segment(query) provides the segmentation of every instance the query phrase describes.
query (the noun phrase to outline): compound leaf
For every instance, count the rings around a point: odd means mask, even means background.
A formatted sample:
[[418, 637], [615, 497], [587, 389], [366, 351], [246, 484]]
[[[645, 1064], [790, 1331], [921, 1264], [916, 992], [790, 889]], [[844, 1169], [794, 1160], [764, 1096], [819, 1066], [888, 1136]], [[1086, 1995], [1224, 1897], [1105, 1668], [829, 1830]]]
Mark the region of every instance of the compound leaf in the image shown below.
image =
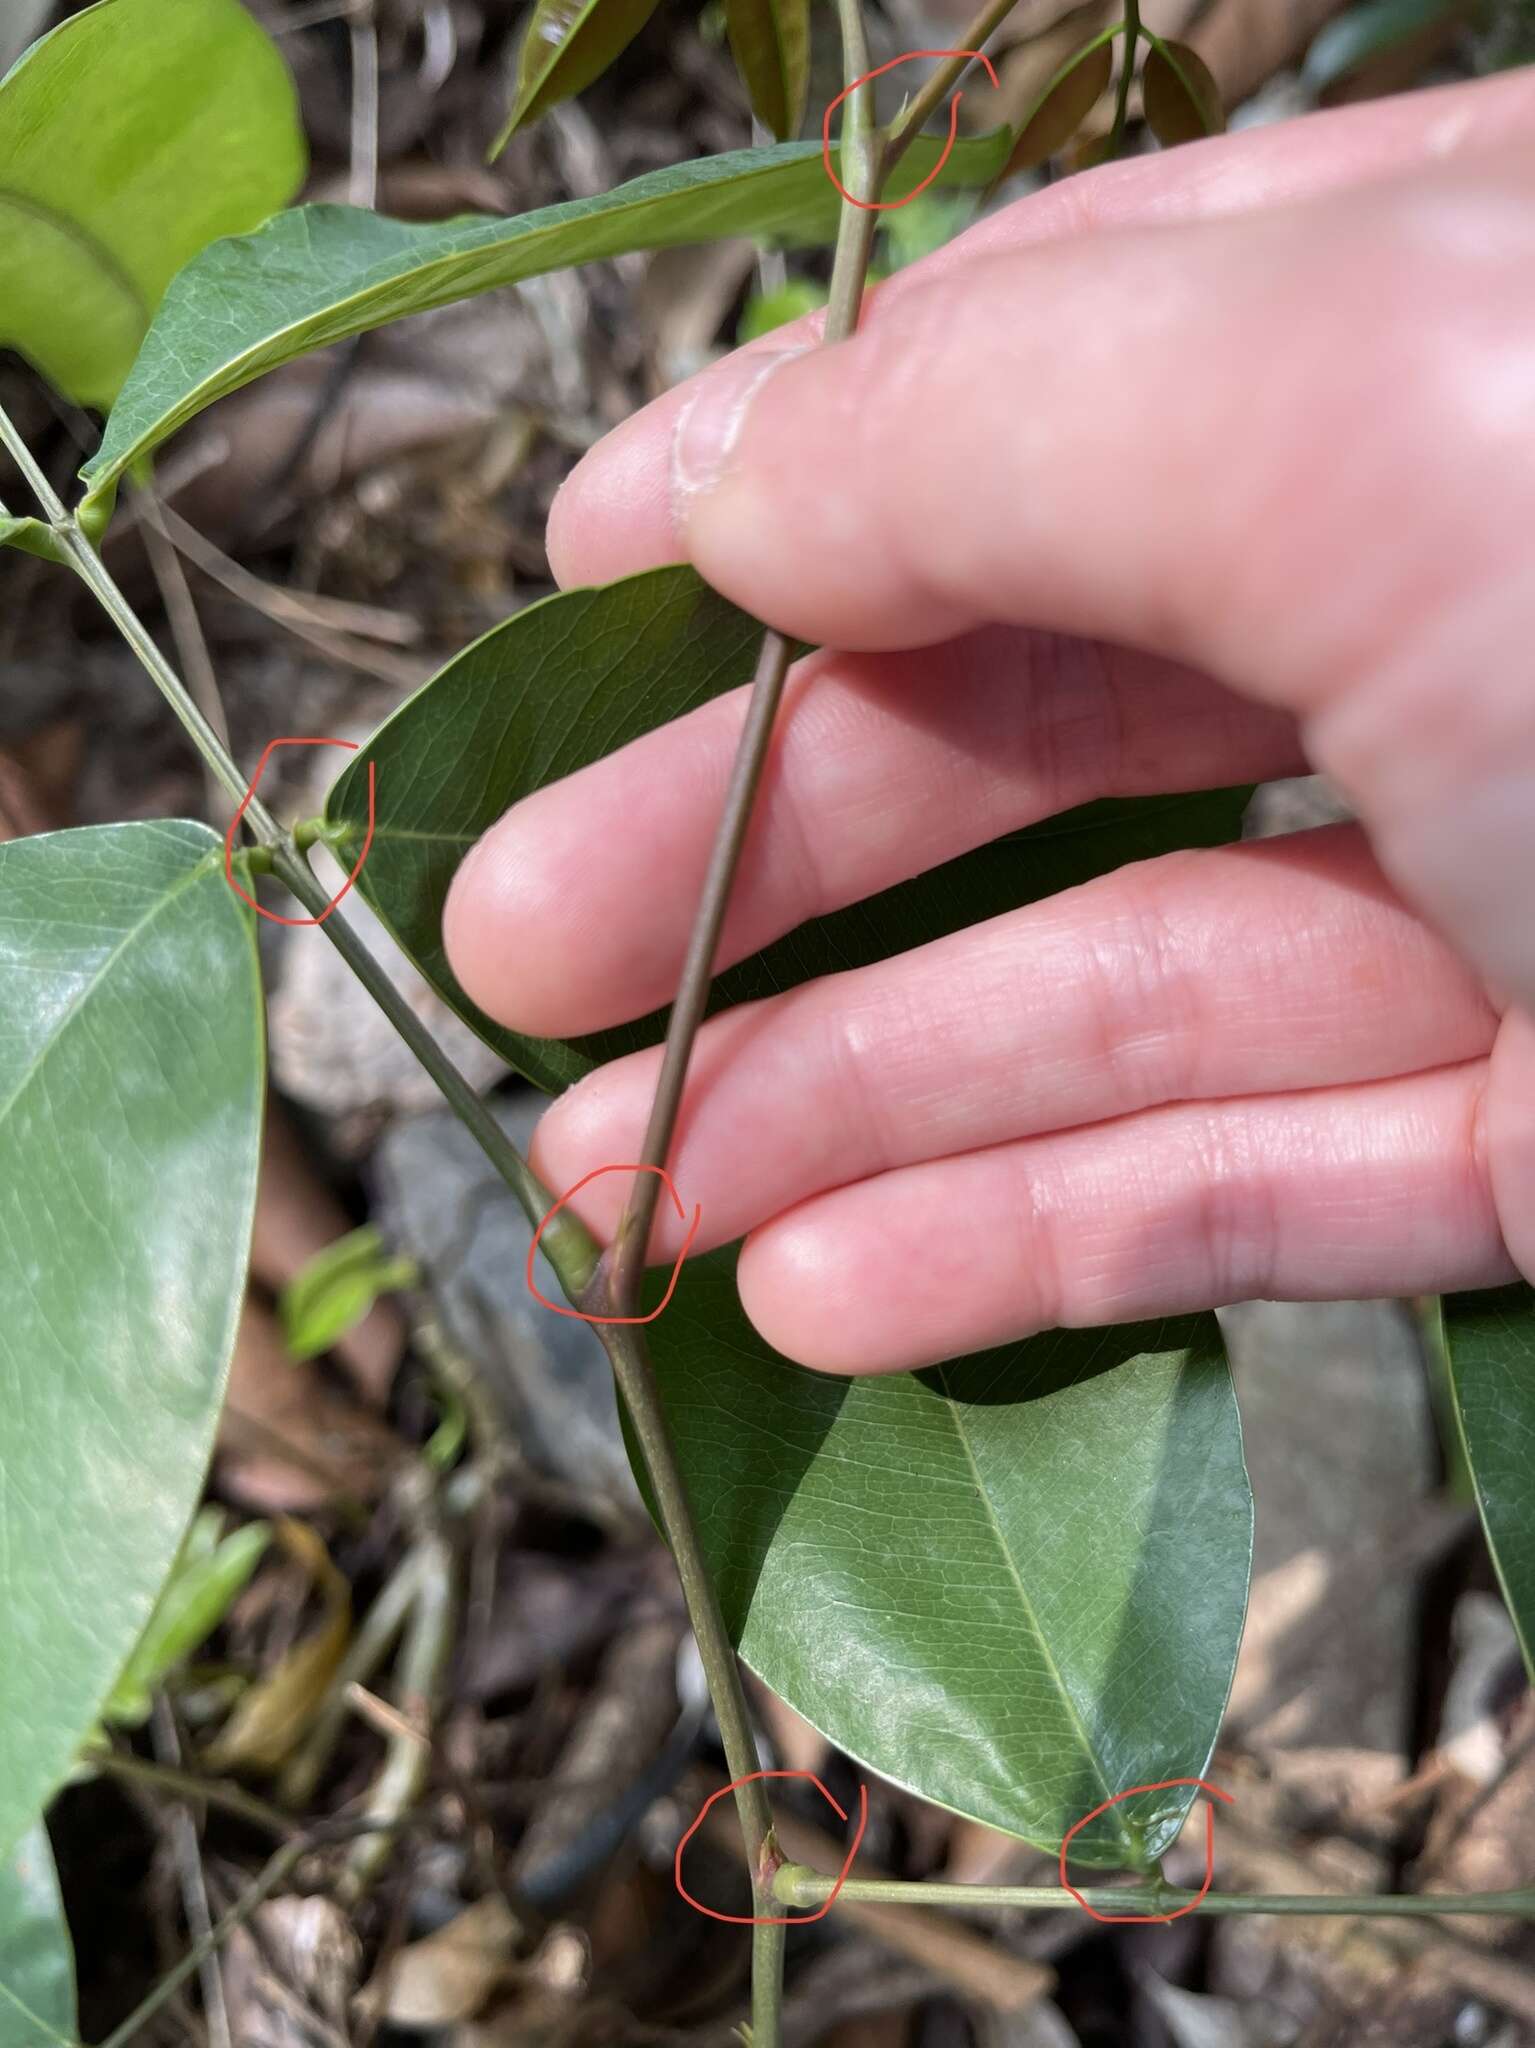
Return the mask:
[[1535, 1288], [1523, 1285], [1450, 1297], [1444, 1303], [1444, 1325], [1451, 1387], [1462, 1441], [1490, 1551], [1527, 1666], [1535, 1678], [1535, 1380]]
[[[509, 1062], [544, 1088], [561, 1090], [602, 1061], [659, 1039], [662, 1016], [568, 1042], [528, 1038], [499, 1027], [472, 1004], [452, 976], [441, 943], [441, 911], [454, 872], [468, 847], [515, 801], [751, 677], [762, 628], [680, 566], [643, 573], [600, 588], [572, 590], [528, 607], [466, 649], [402, 706], [350, 761], [330, 793], [326, 808], [348, 866], [366, 830], [368, 762], [376, 764], [378, 824], [358, 886], [438, 992]], [[815, 976], [891, 955], [1134, 859], [1186, 845], [1221, 843], [1237, 836], [1248, 791], [1225, 791], [1099, 805], [995, 842], [868, 900], [804, 926], [716, 978], [712, 1008], [765, 995]]]
[[[933, 1801], [1051, 1849], [1093, 1808], [1124, 1788], [1205, 1772], [1227, 1699], [1245, 1612], [1253, 1516], [1234, 1395], [1214, 1316], [1049, 1334], [917, 1374], [838, 1379], [803, 1371], [774, 1354], [745, 1319], [736, 1294], [733, 1250], [688, 1262], [672, 1302], [647, 1333], [728, 1626], [749, 1666], [856, 1761]], [[1186, 1787], [1122, 1802], [1072, 1841], [1074, 1864], [1148, 1868], [1176, 1836], [1194, 1794]], [[653, 1306], [668, 1276], [649, 1275]]]
[[491, 158], [499, 155], [517, 128], [593, 83], [640, 32], [654, 11], [658, 0], [535, 0], [521, 42], [512, 110], [491, 151]]
[[201, 1490], [243, 1292], [256, 1182], [264, 1075], [262, 1008], [251, 916], [225, 884], [219, 839], [203, 825], [176, 820], [84, 828], [0, 844], [0, 1226], [0, 1390], [0, 1856], [13, 1846], [67, 1772], [150, 1617]]
[[0, 1865], [0, 2037], [8, 2048], [74, 2048], [77, 2037], [74, 1953], [62, 1906], [50, 1844], [43, 1824], [38, 1820]]
[[[393, 321], [551, 270], [632, 251], [738, 236], [816, 239], [834, 231], [838, 200], [815, 143], [725, 153], [653, 172], [598, 196], [565, 202], [510, 219], [472, 216], [444, 223], [409, 223], [344, 206], [312, 205], [278, 215], [257, 233], [214, 243], [173, 282], [108, 422], [101, 449], [85, 469], [87, 518], [100, 525], [122, 474], [212, 402], [295, 357]], [[940, 177], [945, 184], [985, 185], [1007, 153], [1005, 130], [957, 145]], [[908, 191], [932, 169], [944, 144], [925, 137], [908, 152], [892, 181], [893, 192]]]
[[114, 399], [174, 273], [212, 238], [252, 227], [291, 197], [304, 175], [306, 156], [292, 81], [274, 46], [238, 0], [102, 0], [38, 40], [0, 82], [0, 341], [24, 353], [58, 390], [79, 404], [105, 410]]
[[797, 135], [803, 118], [810, 71], [810, 0], [724, 0], [725, 20], [732, 52], [759, 122], [782, 141]]

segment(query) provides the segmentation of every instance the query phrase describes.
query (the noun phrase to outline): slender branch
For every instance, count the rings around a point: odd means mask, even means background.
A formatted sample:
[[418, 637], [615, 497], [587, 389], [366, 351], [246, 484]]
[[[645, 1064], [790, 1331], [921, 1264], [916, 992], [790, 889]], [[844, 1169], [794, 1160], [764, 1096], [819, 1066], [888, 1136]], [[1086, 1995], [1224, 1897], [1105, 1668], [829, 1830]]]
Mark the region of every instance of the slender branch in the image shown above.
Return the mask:
[[205, 1778], [196, 1773], [101, 1746], [89, 1746], [81, 1752], [81, 1762], [106, 1774], [193, 1802], [219, 1808], [280, 1839], [294, 1837], [300, 1832], [299, 1824], [276, 1808], [227, 1780]]
[[1019, 0], [989, 0], [961, 35], [959, 51], [938, 67], [890, 127], [885, 140], [883, 170], [887, 176], [934, 113], [942, 105], [974, 59], [972, 53], [981, 51], [989, 38], [1013, 10]]
[[[1153, 1919], [1190, 1905], [1201, 1915], [1307, 1915], [1341, 1917], [1386, 1917], [1492, 1915], [1535, 1918], [1535, 1888], [1488, 1893], [1347, 1895], [1343, 1894], [1209, 1894], [1201, 1900], [1196, 1892], [1168, 1887], [1137, 1888], [1083, 1887], [1080, 1895], [1098, 1912], [1137, 1914]], [[839, 1900], [947, 1907], [956, 1910], [1081, 1910], [1079, 1900], [1062, 1887], [996, 1886], [848, 1878], [838, 1893]], [[774, 1877], [773, 1894], [781, 1904], [813, 1908], [827, 1901], [837, 1881], [800, 1865], [785, 1863]]]
[[1124, 35], [1121, 70], [1118, 83], [1113, 124], [1106, 153], [1111, 158], [1118, 154], [1125, 131], [1129, 95], [1141, 31], [1139, 0], [1124, 0]]

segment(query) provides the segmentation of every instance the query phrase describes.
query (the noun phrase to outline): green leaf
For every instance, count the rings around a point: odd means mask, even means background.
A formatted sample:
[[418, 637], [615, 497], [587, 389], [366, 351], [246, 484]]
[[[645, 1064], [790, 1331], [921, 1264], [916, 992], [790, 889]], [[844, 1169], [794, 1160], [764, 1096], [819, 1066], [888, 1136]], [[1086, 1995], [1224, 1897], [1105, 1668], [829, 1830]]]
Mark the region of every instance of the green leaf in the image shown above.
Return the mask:
[[517, 128], [593, 83], [641, 31], [654, 11], [658, 0], [535, 0], [521, 42], [513, 107], [489, 154], [492, 159], [499, 155]]
[[175, 271], [214, 237], [251, 228], [290, 198], [303, 177], [306, 159], [292, 82], [275, 48], [238, 0], [102, 0], [37, 41], [0, 83], [0, 341], [24, 353], [56, 388], [78, 403], [104, 410], [112, 403]]
[[266, 1523], [254, 1522], [222, 1537], [223, 1514], [209, 1507], [198, 1515], [151, 1615], [103, 1709], [103, 1721], [139, 1726], [150, 1716], [153, 1692], [175, 1666], [202, 1644], [223, 1619], [256, 1568], [268, 1544], [270, 1531]]
[[1319, 95], [1365, 64], [1470, 11], [1466, 0], [1366, 0], [1326, 24], [1309, 45], [1302, 69], [1301, 83], [1313, 96]]
[[1113, 41], [1117, 27], [1090, 42], [1067, 59], [1046, 86], [1021, 128], [1003, 173], [1004, 177], [1037, 167], [1067, 147], [1109, 84], [1113, 66]]
[[296, 1359], [309, 1359], [326, 1351], [367, 1315], [382, 1293], [411, 1284], [416, 1270], [410, 1261], [394, 1258], [387, 1251], [380, 1231], [365, 1225], [314, 1253], [281, 1294], [279, 1308], [287, 1347]]
[[0, 844], [0, 1266], [8, 1277], [0, 1334], [0, 1441], [0, 1856], [12, 1846], [68, 1770], [150, 1616], [201, 1489], [243, 1292], [258, 1167], [264, 1064], [260, 987], [252, 917], [224, 882], [221, 841], [203, 825], [181, 821], [93, 827]]
[[803, 119], [810, 72], [810, 0], [724, 0], [725, 19], [734, 60], [745, 84], [757, 119], [780, 140], [791, 140], [798, 132]]
[[[281, 214], [255, 235], [228, 239], [205, 250], [174, 281], [108, 423], [102, 447], [84, 471], [93, 508], [107, 504], [121, 474], [209, 404], [284, 362], [392, 321], [547, 271], [631, 251], [745, 235], [774, 239], [827, 237], [834, 231], [838, 199], [821, 163], [820, 144], [803, 143], [708, 157], [651, 173], [602, 195], [566, 202], [511, 219], [472, 217], [436, 224], [406, 223], [348, 207], [317, 204]], [[1008, 144], [1005, 130], [957, 145], [941, 176], [946, 184], [985, 184], [1000, 166]], [[891, 190], [908, 191], [932, 168], [944, 143], [923, 137], [900, 163]]]
[[1535, 1680], [1535, 1288], [1522, 1285], [1446, 1298], [1443, 1307], [1451, 1386], [1462, 1440], [1490, 1551], [1527, 1666]]
[[[649, 1330], [649, 1344], [728, 1624], [749, 1666], [815, 1726], [862, 1764], [930, 1800], [1051, 1849], [1095, 1806], [1128, 1786], [1205, 1773], [1227, 1699], [1241, 1633], [1251, 1553], [1252, 1510], [1234, 1394], [1213, 1316], [1046, 1335], [918, 1374], [841, 1379], [804, 1372], [770, 1351], [739, 1308], [731, 1250], [688, 1262], [673, 1301]], [[1125, 1801], [1072, 1841], [1073, 1864], [1147, 1868], [1174, 1838], [1194, 1794], [1182, 1789]], [[668, 1276], [647, 1279], [653, 1306]]]
[[43, 521], [34, 517], [14, 517], [0, 502], [0, 547], [9, 546], [56, 563], [62, 563], [66, 558], [51, 528]]
[[1163, 148], [1224, 132], [1225, 118], [1216, 81], [1198, 52], [1182, 42], [1151, 38], [1142, 73], [1143, 112], [1148, 125]]
[[747, 302], [736, 330], [737, 345], [743, 345], [827, 304], [830, 294], [824, 285], [807, 279], [793, 278], [771, 293], [754, 293]]
[[77, 2038], [74, 1952], [60, 1897], [50, 1844], [43, 1824], [38, 1820], [0, 1866], [0, 2039], [10, 2048], [71, 2048]]
[[[497, 1026], [471, 1003], [451, 975], [441, 943], [441, 911], [454, 871], [469, 846], [516, 800], [750, 678], [761, 637], [760, 626], [707, 588], [690, 568], [671, 566], [599, 588], [569, 591], [529, 607], [467, 648], [400, 708], [351, 759], [329, 795], [326, 813], [352, 858], [366, 828], [368, 762], [376, 763], [378, 826], [358, 886], [435, 988], [505, 1059], [541, 1086], [558, 1091], [606, 1059], [660, 1038], [661, 1016], [567, 1043], [526, 1038]], [[1246, 790], [1099, 805], [998, 841], [916, 879], [801, 928], [717, 978], [712, 1008], [774, 992], [809, 978], [889, 955], [1072, 884], [1111, 867], [1183, 845], [1223, 843], [1239, 834]]]

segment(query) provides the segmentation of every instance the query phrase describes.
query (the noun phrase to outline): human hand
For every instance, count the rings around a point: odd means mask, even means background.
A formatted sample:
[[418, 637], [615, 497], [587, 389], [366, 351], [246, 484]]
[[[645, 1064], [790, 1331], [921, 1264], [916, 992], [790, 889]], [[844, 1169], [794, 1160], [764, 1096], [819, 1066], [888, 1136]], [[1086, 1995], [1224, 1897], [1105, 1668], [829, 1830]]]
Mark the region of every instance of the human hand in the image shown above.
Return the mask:
[[[1535, 739], [1535, 75], [1517, 73], [1105, 166], [1013, 206], [878, 290], [851, 342], [801, 355], [814, 326], [783, 330], [647, 407], [583, 460], [554, 506], [549, 548], [562, 583], [592, 582], [684, 556], [731, 599], [785, 632], [850, 652], [812, 656], [792, 679], [725, 930], [720, 962], [1039, 817], [1099, 797], [1201, 788], [1322, 768], [1347, 792], [1363, 823], [1146, 862], [907, 954], [720, 1015], [700, 1032], [670, 1167], [708, 1245], [748, 1234], [738, 1281], [751, 1320], [788, 1357], [839, 1372], [918, 1366], [1059, 1324], [1090, 1325], [1239, 1300], [1423, 1293], [1535, 1275]], [[455, 974], [486, 1012], [527, 1033], [576, 1034], [644, 1014], [672, 994], [745, 703], [739, 690], [516, 806], [468, 857], [449, 898], [444, 931]], [[554, 1103], [541, 1124], [534, 1163], [560, 1189], [600, 1162], [637, 1156], [659, 1054], [617, 1060]], [[575, 1205], [607, 1236], [627, 1190], [609, 1175]], [[667, 1217], [652, 1252], [676, 1251]]]

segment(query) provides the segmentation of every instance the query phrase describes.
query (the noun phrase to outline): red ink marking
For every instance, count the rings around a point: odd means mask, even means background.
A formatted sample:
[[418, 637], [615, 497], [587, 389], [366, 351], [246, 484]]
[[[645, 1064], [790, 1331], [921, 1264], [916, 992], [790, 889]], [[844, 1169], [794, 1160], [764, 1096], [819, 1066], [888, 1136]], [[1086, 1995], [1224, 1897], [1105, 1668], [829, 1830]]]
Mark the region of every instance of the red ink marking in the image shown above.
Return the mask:
[[902, 199], [867, 202], [855, 198], [842, 184], [831, 161], [831, 120], [836, 109], [858, 86], [871, 81], [900, 63], [918, 58], [964, 56], [976, 59], [984, 65], [994, 88], [1000, 83], [990, 59], [983, 52], [972, 50], [920, 50], [905, 53], [872, 70], [850, 84], [828, 104], [823, 119], [823, 167], [842, 199], [863, 210], [893, 210], [909, 204], [933, 183], [947, 163], [956, 139], [958, 106], [963, 95], [957, 90], [951, 98], [949, 134], [939, 161], [927, 177]]
[[1170, 1913], [1111, 1915], [1097, 1912], [1071, 1883], [1067, 1874], [1067, 1850], [1072, 1839], [1079, 1831], [1113, 1806], [1139, 1793], [1192, 1786], [1227, 1804], [1234, 1803], [1233, 1797], [1200, 1778], [1178, 1778], [1129, 1788], [1105, 1801], [1072, 1826], [1063, 1838], [1059, 1858], [1060, 1883], [1089, 1916], [1103, 1924], [1168, 1923], [1193, 1912], [1206, 1896], [1212, 1883], [1214, 1835], [1213, 1806], [1205, 1809], [1206, 1831], [1204, 1878], [1200, 1890], [1194, 1899]]
[[652, 1172], [658, 1174], [671, 1196], [680, 1219], [685, 1219], [686, 1213], [670, 1176], [662, 1167], [615, 1163], [595, 1168], [563, 1194], [540, 1221], [531, 1243], [526, 1266], [526, 1279], [529, 1290], [541, 1305], [557, 1314], [595, 1324], [634, 1325], [646, 1324], [656, 1319], [668, 1305], [677, 1284], [681, 1267], [701, 1222], [701, 1205], [695, 1205], [693, 1217], [678, 1255], [663, 1299], [653, 1311], [643, 1316], [604, 1316], [586, 1313], [551, 1301], [540, 1292], [534, 1278], [534, 1262], [544, 1230], [574, 1196], [600, 1175], [613, 1172]]
[[373, 760], [368, 763], [368, 807], [367, 828], [362, 848], [354, 867], [341, 888], [317, 917], [286, 917], [265, 909], [235, 880], [232, 867], [235, 836], [245, 812], [254, 796], [271, 754], [281, 746], [335, 746], [355, 751], [359, 743], [333, 738], [283, 737], [270, 741], [262, 753], [255, 774], [245, 792], [225, 836], [225, 876], [233, 891], [260, 916], [285, 926], [307, 926], [322, 924], [353, 886], [369, 853], [374, 834], [376, 810], [376, 769]]
[[683, 1881], [682, 1866], [684, 1850], [713, 1805], [741, 1786], [759, 1779], [804, 1779], [814, 1785], [844, 1824], [848, 1816], [819, 1778], [807, 1770], [781, 1769], [755, 1771], [720, 1789], [708, 1798], [679, 1842], [674, 1859], [674, 1876], [677, 1890], [686, 1903], [705, 1916], [734, 1925], [802, 1925], [812, 1923], [828, 1913], [846, 1881], [862, 1841], [867, 1822], [867, 1788], [859, 1784], [860, 1814], [853, 1841], [830, 1894], [816, 1911], [799, 1915], [769, 1916], [747, 1916], [722, 1913], [701, 1904], [688, 1892]]

